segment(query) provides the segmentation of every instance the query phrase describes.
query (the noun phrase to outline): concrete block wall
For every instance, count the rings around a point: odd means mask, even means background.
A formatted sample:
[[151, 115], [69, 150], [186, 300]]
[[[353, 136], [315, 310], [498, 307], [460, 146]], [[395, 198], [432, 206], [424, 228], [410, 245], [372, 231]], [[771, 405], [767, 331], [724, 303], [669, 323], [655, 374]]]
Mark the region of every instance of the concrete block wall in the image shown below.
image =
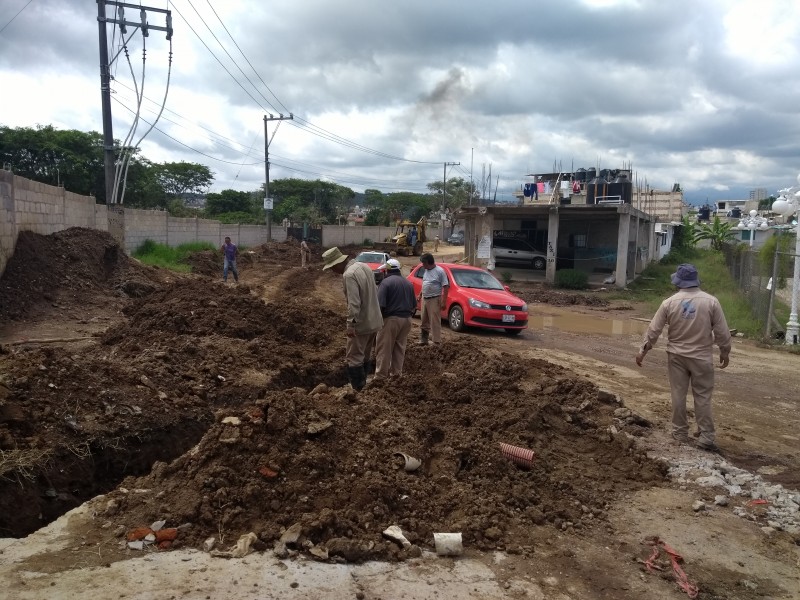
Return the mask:
[[124, 216], [124, 248], [126, 252], [131, 253], [147, 239], [163, 244], [168, 244], [168, 223], [169, 213], [165, 211], [153, 210], [125, 209]]
[[17, 236], [17, 232], [15, 220], [15, 216], [13, 192], [13, 174], [6, 171], [0, 170], [0, 276], [4, 272], [5, 266], [13, 253]]
[[64, 196], [64, 224], [65, 228], [72, 227], [97, 228], [97, 222], [98, 212], [95, 208], [97, 205], [94, 197], [88, 197], [73, 193], [62, 189]]
[[197, 239], [197, 218], [185, 218], [167, 217], [167, 243], [171, 246], [176, 246], [190, 242], [195, 242]]
[[[394, 237], [397, 227], [371, 226], [322, 225], [322, 245], [327, 248], [334, 246], [355, 245], [362, 245], [365, 239], [369, 239], [375, 242], [381, 242], [388, 238]], [[427, 240], [431, 241], [439, 233], [438, 229], [427, 229], [426, 234]], [[440, 235], [440, 240], [444, 239]]]
[[63, 188], [57, 187], [15, 176], [13, 185], [14, 205], [16, 216], [17, 230], [27, 230], [44, 235], [48, 235], [68, 227], [65, 223], [65, 193]]

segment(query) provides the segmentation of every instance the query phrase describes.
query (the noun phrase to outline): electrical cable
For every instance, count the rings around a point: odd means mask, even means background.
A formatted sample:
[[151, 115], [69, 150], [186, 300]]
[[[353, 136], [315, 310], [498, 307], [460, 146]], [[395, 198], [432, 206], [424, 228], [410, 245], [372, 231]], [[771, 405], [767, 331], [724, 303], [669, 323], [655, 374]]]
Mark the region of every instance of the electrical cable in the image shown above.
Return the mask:
[[20, 14], [31, 4], [33, 0], [28, 0], [28, 2], [0, 29], [0, 33], [2, 33]]
[[[317, 136], [350, 148], [392, 160], [421, 164], [440, 164], [441, 161], [423, 161], [405, 158], [372, 149], [337, 135], [308, 121], [294, 114], [294, 119], [289, 123], [293, 126]], [[177, 8], [175, 9], [190, 29], [228, 74], [263, 111], [268, 112], [244, 87], [225, 66], [187, 21]], [[244, 75], [242, 70], [228, 52], [223, 48], [227, 55]], [[286, 108], [269, 87], [264, 84], [280, 104]], [[251, 64], [234, 40], [234, 43], [252, 68]], [[268, 99], [258, 92], [271, 107], [272, 105]], [[250, 79], [245, 76], [249, 83], [258, 91]], [[212, 33], [216, 41], [222, 46], [221, 41]], [[198, 12], [191, 2], [187, 0], [194, 10]], [[206, 27], [210, 29], [204, 20], [200, 17]], [[274, 112], [280, 112], [273, 107]], [[216, 17], [221, 21], [214, 10]], [[259, 75], [259, 79], [263, 82], [263, 80]]]

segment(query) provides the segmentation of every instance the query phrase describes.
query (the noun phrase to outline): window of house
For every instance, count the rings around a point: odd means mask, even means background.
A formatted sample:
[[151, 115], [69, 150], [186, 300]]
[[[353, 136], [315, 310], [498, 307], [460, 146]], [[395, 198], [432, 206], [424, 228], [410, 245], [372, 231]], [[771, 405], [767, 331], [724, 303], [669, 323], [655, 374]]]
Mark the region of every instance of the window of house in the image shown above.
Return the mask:
[[569, 247], [578, 248], [587, 248], [587, 234], [571, 234], [569, 240]]

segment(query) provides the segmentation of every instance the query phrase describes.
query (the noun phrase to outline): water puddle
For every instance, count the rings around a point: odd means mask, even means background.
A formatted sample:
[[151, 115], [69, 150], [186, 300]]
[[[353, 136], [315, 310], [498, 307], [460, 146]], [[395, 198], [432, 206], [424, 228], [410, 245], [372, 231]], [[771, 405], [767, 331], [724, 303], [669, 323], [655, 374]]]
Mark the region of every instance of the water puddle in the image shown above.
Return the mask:
[[576, 314], [567, 310], [549, 308], [544, 312], [535, 309], [529, 313], [528, 327], [533, 330], [542, 329], [552, 329], [577, 333], [595, 334], [612, 336], [623, 335], [643, 335], [648, 326], [647, 322], [630, 319], [612, 319], [584, 314]]

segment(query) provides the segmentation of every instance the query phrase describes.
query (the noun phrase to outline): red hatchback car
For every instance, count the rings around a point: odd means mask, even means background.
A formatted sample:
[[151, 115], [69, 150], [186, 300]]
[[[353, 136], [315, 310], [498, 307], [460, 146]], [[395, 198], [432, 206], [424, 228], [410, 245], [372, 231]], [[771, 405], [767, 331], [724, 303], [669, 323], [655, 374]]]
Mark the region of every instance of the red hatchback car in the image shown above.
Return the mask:
[[[446, 263], [437, 263], [446, 273], [450, 284], [446, 306], [440, 316], [447, 319], [451, 329], [455, 331], [463, 331], [467, 326], [494, 329], [504, 329], [507, 334], [515, 335], [527, 328], [528, 318], [528, 306], [523, 300], [515, 296], [489, 272], [484, 269], [467, 265]], [[415, 267], [407, 278], [413, 285], [417, 297], [422, 289], [422, 279], [424, 270], [420, 264]]]

